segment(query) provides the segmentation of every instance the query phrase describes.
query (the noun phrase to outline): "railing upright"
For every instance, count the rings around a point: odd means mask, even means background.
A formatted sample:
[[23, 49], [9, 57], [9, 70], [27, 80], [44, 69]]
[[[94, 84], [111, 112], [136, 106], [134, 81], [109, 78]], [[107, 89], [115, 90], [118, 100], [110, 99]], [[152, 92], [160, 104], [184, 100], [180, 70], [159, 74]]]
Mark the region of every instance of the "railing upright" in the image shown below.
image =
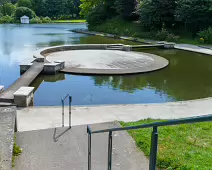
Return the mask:
[[150, 154], [149, 169], [152, 170], [156, 170], [157, 168], [156, 163], [157, 165], [157, 157], [158, 141], [158, 128], [159, 127], [155, 126], [154, 125], [152, 134], [151, 139], [151, 143]]
[[72, 112], [71, 114], [71, 109], [72, 97], [68, 94], [63, 98], [61, 99], [62, 107], [62, 127], [64, 127], [64, 121], [65, 117], [64, 119], [65, 115], [65, 112], [64, 114], [65, 110], [64, 108], [65, 106], [65, 101], [68, 97], [69, 99], [69, 126], [71, 129], [71, 120], [72, 122], [71, 116]]

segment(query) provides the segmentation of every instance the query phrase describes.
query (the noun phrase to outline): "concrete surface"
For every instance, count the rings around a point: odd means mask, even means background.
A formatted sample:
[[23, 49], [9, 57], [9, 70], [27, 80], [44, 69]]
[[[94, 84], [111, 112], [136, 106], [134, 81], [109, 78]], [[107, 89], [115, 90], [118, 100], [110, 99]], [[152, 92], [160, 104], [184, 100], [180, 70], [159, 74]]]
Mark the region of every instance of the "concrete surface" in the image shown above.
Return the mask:
[[[172, 119], [181, 118], [211, 114], [212, 112], [212, 98], [208, 98], [204, 99], [198, 100], [179, 102], [174, 102], [158, 104], [147, 104], [113, 105], [104, 106], [76, 107], [72, 107], [72, 124], [75, 125], [91, 124], [107, 122], [116, 121], [114, 120], [127, 122], [132, 121], [136, 121], [149, 118], [156, 119]], [[20, 109], [17, 111], [18, 127], [18, 131], [28, 131], [33, 130], [50, 128], [59, 127], [62, 125], [62, 116], [61, 107], [33, 107]], [[65, 125], [68, 126], [68, 107], [65, 107]]]
[[34, 96], [33, 92], [34, 88], [35, 87], [25, 87], [23, 86], [17, 90], [14, 94], [14, 103], [19, 107], [27, 107], [31, 104], [29, 103], [32, 103]]
[[207, 49], [199, 46], [186, 44], [177, 44], [176, 43], [175, 48], [178, 49], [189, 51], [200, 53], [205, 54], [212, 55], [212, 50], [211, 49]]
[[0, 94], [0, 102], [13, 102], [14, 100], [14, 94], [20, 87], [25, 86], [29, 86], [36, 77], [40, 74], [43, 69], [43, 63], [34, 63], [32, 67], [26, 72], [17, 80], [8, 88], [1, 93]]
[[[87, 153], [88, 149], [87, 147], [88, 143], [87, 131], [86, 126], [76, 126], [71, 129], [63, 128], [41, 130], [37, 131], [25, 132], [21, 132], [17, 133], [17, 143], [23, 150], [22, 154], [16, 159], [16, 164], [14, 170], [87, 170], [88, 162]], [[113, 132], [113, 143], [112, 166], [112, 170], [148, 170], [148, 166], [149, 162], [142, 152], [138, 151], [132, 138], [128, 134], [127, 132]], [[103, 134], [92, 134], [92, 170], [107, 170], [107, 156], [108, 136], [108, 132]], [[118, 123], [106, 123], [102, 124], [97, 124], [92, 126], [92, 128], [97, 129], [106, 128], [119, 127]]]
[[10, 170], [12, 166], [12, 155], [14, 139], [15, 120], [16, 112], [16, 108], [14, 107], [0, 107], [0, 170]]
[[1, 93], [4, 89], [4, 86], [0, 85], [0, 91]]
[[116, 50], [72, 50], [68, 51], [62, 51], [51, 53], [45, 58], [50, 62], [55, 62], [53, 61], [61, 60], [65, 61], [65, 67], [62, 71], [66, 72], [75, 73], [82, 73], [87, 74], [85, 73], [102, 74], [123, 74], [136, 73], [147, 72], [157, 70], [166, 67], [168, 64], [168, 60], [158, 56], [146, 53], [128, 52]]

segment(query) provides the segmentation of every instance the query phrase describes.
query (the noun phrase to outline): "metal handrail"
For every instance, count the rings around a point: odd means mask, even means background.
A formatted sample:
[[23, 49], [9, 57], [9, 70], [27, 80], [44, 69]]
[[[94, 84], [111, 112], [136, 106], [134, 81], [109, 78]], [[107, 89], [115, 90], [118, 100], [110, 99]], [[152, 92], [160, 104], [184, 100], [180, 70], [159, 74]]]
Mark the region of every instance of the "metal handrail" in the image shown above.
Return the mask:
[[158, 122], [140, 125], [136, 126], [132, 126], [116, 128], [104, 129], [100, 130], [92, 131], [92, 128], [89, 126], [87, 126], [88, 140], [88, 170], [91, 170], [91, 138], [92, 134], [103, 133], [109, 132], [108, 143], [108, 170], [112, 170], [112, 132], [117, 131], [132, 130], [144, 128], [153, 128], [151, 140], [150, 157], [149, 166], [149, 170], [156, 170], [157, 153], [158, 145], [158, 127], [166, 126], [170, 126], [182, 124], [189, 124], [203, 122], [211, 122], [212, 120], [212, 114], [207, 115], [194, 117], [185, 118], [181, 119], [169, 120], [162, 122]]
[[71, 97], [68, 93], [64, 98], [61, 99], [62, 107], [62, 127], [64, 127], [64, 116], [65, 112], [64, 114], [65, 101], [68, 97], [69, 100], [69, 126], [71, 129], [71, 116], [72, 112], [71, 114], [71, 109], [72, 95]]

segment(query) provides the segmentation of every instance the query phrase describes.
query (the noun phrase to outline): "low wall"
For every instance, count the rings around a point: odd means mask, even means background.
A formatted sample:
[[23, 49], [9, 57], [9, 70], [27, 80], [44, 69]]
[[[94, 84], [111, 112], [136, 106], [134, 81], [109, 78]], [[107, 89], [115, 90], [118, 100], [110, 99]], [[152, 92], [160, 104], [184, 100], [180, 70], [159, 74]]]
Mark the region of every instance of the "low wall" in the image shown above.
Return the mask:
[[0, 107], [0, 169], [3, 170], [10, 170], [12, 167], [12, 156], [14, 141], [14, 137], [16, 114], [16, 107], [12, 106], [14, 107]]

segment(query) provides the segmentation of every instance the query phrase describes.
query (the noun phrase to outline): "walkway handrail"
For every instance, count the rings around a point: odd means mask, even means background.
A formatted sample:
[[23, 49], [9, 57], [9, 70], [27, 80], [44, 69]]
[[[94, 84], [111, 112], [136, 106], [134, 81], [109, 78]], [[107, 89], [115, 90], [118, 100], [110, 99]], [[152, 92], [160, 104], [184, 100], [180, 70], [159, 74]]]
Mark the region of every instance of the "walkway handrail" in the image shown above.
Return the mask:
[[211, 122], [212, 120], [212, 114], [207, 115], [194, 117], [185, 118], [172, 120], [168, 120], [163, 122], [158, 122], [146, 124], [135, 126], [122, 127], [118, 128], [114, 128], [98, 130], [93, 131], [91, 127], [89, 126], [87, 126], [88, 139], [88, 170], [91, 170], [91, 138], [92, 134], [103, 133], [109, 132], [108, 143], [108, 170], [112, 170], [112, 132], [117, 131], [133, 130], [137, 129], [146, 128], [153, 128], [151, 140], [150, 157], [149, 166], [149, 170], [156, 170], [157, 153], [158, 143], [158, 127], [167, 126], [177, 125], [182, 124], [189, 124], [203, 122]]
[[69, 126], [71, 129], [71, 109], [72, 95], [71, 97], [68, 93], [64, 98], [61, 99], [62, 107], [62, 127], [64, 127], [64, 113], [65, 101], [68, 97], [69, 101]]

